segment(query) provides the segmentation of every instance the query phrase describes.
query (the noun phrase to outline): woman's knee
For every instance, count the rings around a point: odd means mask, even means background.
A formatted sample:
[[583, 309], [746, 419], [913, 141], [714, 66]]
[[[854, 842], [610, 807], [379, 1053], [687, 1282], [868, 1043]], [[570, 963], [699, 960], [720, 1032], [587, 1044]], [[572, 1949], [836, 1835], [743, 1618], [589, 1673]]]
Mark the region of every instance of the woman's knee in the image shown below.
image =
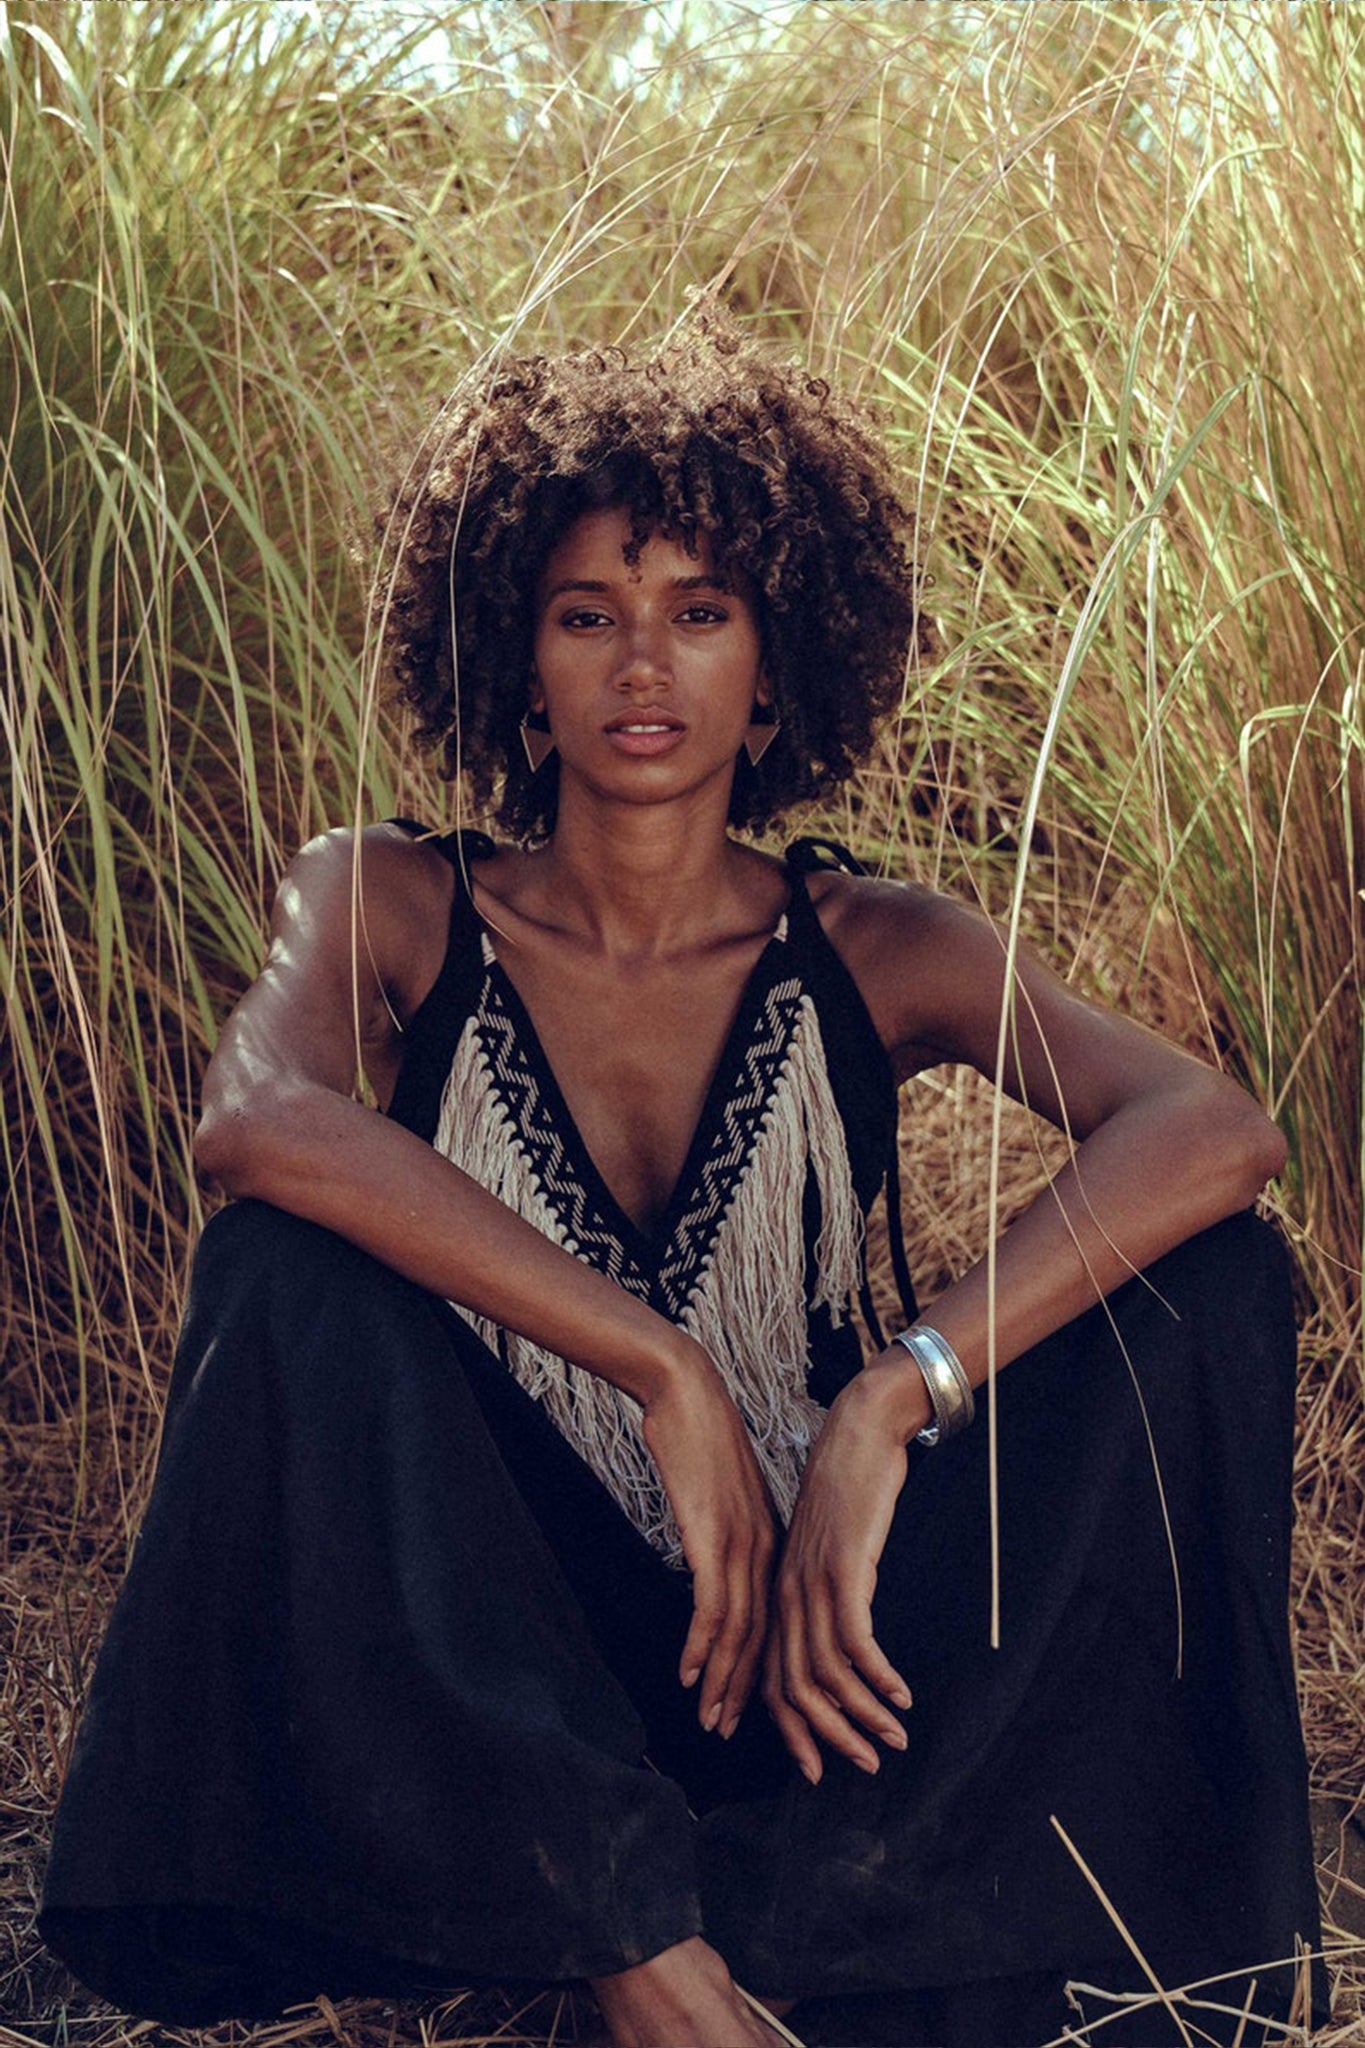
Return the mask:
[[449, 1351], [438, 1330], [433, 1297], [336, 1233], [258, 1200], [241, 1200], [216, 1213], [207, 1224], [196, 1251], [172, 1385], [171, 1406], [175, 1409], [190, 1383], [227, 1376], [237, 1384], [286, 1369], [290, 1384], [315, 1380], [334, 1397], [352, 1371], [369, 1380], [382, 1376], [386, 1365]]
[[1149, 1270], [1149, 1279], [1164, 1284], [1179, 1297], [1204, 1305], [1214, 1303], [1229, 1315], [1293, 1313], [1289, 1255], [1278, 1229], [1250, 1208], [1226, 1218], [1172, 1249]]
[[376, 1294], [409, 1296], [415, 1301], [425, 1300], [422, 1290], [332, 1230], [259, 1200], [249, 1198], [231, 1202], [208, 1220], [196, 1250], [190, 1278], [190, 1311], [207, 1306], [219, 1315], [242, 1303], [255, 1313], [266, 1307], [292, 1320], [300, 1316], [330, 1318], [347, 1313], [358, 1292], [368, 1303]]
[[209, 1218], [199, 1239], [194, 1258], [195, 1276], [205, 1269], [212, 1278], [247, 1271], [261, 1276], [276, 1271], [289, 1275], [339, 1251], [352, 1252], [358, 1258], [365, 1257], [330, 1230], [254, 1197], [231, 1201]]
[[1144, 1277], [1168, 1321], [1173, 1313], [1206, 1375], [1225, 1370], [1231, 1378], [1244, 1384], [1250, 1375], [1292, 1388], [1296, 1362], [1295, 1314], [1289, 1253], [1277, 1229], [1250, 1209], [1229, 1217], [1168, 1253]]

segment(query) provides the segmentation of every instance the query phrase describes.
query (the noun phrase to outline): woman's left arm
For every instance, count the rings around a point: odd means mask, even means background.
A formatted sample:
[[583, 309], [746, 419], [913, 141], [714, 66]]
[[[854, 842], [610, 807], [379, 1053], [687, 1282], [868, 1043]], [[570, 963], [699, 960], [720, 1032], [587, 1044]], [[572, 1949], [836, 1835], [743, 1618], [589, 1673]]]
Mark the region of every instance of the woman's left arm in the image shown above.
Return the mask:
[[[930, 891], [832, 877], [818, 903], [822, 920], [864, 995], [899, 1078], [943, 1062], [968, 1063], [995, 1079], [1003, 1009], [1006, 1013], [1004, 1087], [1079, 1141], [1071, 1161], [995, 1243], [993, 1277], [984, 1258], [938, 1296], [924, 1318], [955, 1350], [973, 1387], [1177, 1244], [1250, 1203], [1284, 1164], [1285, 1141], [1239, 1086], [1144, 1028], [1076, 996], [1032, 955], [1020, 952], [1007, 1002], [1005, 936], [986, 919]], [[819, 1738], [870, 1770], [878, 1765], [873, 1736], [899, 1747], [904, 1736], [887, 1703], [907, 1705], [909, 1693], [872, 1638], [871, 1605], [877, 1566], [906, 1468], [905, 1445], [934, 1418], [923, 1379], [902, 1346], [875, 1357], [836, 1402], [812, 1454], [779, 1569], [764, 1696], [792, 1752], [809, 1777], [820, 1775]]]

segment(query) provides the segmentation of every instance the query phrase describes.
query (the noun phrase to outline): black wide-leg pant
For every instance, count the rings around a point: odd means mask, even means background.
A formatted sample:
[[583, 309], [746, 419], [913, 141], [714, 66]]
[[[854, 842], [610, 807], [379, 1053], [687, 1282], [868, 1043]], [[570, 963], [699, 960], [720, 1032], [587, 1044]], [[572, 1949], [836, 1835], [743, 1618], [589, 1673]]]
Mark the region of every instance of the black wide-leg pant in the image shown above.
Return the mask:
[[[1272, 1231], [1247, 1214], [1203, 1234], [1009, 1368], [998, 1380], [1000, 1647], [992, 1648], [987, 1420], [936, 1451], [916, 1449], [878, 1577], [875, 1628], [914, 1691], [906, 1749], [870, 1777], [835, 1756], [814, 1788], [792, 1766], [758, 1701], [729, 1745], [702, 1733], [675, 1673], [690, 1611], [689, 1584], [640, 1538], [586, 1467], [456, 1313], [326, 1231], [250, 1201], [214, 1217], [197, 1255], [153, 1498], [98, 1666], [56, 1824], [41, 1931], [88, 1984], [133, 2011], [182, 2023], [267, 2015], [317, 1994], [607, 1974], [703, 1932], [752, 1990], [801, 1997], [822, 2039], [1010, 2048], [1078, 2024], [1064, 1981], [1144, 1989], [1129, 1940], [1169, 1988], [1224, 1971], [1255, 1975], [1257, 2012], [1288, 2012], [1296, 1942], [1318, 1941], [1305, 1780], [1286, 1625], [1294, 1350], [1284, 1253]], [[1176, 2039], [1145, 2014], [1101, 2030], [1109, 2044]], [[1240, 2008], [1250, 1977], [1209, 1995]]]

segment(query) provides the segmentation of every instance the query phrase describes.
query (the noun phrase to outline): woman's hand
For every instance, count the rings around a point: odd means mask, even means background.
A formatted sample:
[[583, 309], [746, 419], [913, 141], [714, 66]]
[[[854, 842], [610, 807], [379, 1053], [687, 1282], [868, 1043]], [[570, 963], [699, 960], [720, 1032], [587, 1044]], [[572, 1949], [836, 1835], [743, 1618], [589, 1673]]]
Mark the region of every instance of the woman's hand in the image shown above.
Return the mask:
[[678, 1670], [685, 1687], [701, 1681], [698, 1708], [701, 1725], [729, 1738], [752, 1691], [767, 1629], [769, 1588], [776, 1544], [773, 1510], [740, 1414], [705, 1354], [694, 1345], [681, 1369], [670, 1374], [644, 1405], [643, 1433], [677, 1520], [693, 1582], [694, 1611]]
[[912, 1405], [924, 1399], [919, 1378], [900, 1352], [873, 1362], [838, 1396], [810, 1456], [777, 1574], [774, 1617], [765, 1660], [764, 1698], [792, 1755], [812, 1783], [822, 1776], [820, 1741], [873, 1772], [880, 1761], [872, 1736], [898, 1749], [906, 1746], [904, 1730], [886, 1702], [903, 1709], [911, 1705], [909, 1688], [874, 1639], [871, 1610], [878, 1565], [907, 1468], [906, 1441], [921, 1422]]

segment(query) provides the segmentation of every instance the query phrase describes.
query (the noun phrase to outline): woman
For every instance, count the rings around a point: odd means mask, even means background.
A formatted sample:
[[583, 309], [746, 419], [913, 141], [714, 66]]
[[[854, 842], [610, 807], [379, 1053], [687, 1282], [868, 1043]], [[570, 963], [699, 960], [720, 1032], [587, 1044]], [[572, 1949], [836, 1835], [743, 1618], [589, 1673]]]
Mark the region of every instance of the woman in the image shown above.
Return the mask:
[[[207, 1076], [198, 1160], [235, 1197], [201, 1243], [152, 1506], [103, 1656], [57, 1827], [43, 1929], [90, 1982], [143, 2011], [184, 2020], [267, 2012], [310, 1994], [499, 1978], [590, 1979], [614, 2043], [759, 2048], [775, 2036], [753, 1993], [832, 2040], [1035, 2042], [1076, 2017], [1066, 1978], [1145, 1990], [1132, 1943], [1168, 1982], [1254, 1971], [1256, 2010], [1285, 2010], [1295, 1940], [1317, 1938], [1301, 1754], [1284, 1626], [1293, 1337], [1278, 1246], [1245, 1211], [1285, 1157], [1277, 1131], [1234, 1084], [1024, 960], [1010, 992], [995, 928], [941, 895], [831, 869], [809, 841], [782, 860], [730, 836], [842, 781], [897, 697], [918, 626], [908, 520], [885, 452], [825, 387], [745, 351], [716, 323], [640, 365], [613, 355], [508, 364], [437, 427], [385, 514], [377, 615], [419, 734], [498, 805], [510, 844], [391, 823], [314, 842], [284, 876], [265, 970], [229, 1020]], [[1078, 1140], [1074, 1160], [1000, 1242], [897, 1341], [858, 1338], [863, 1219], [894, 1158], [894, 1084], [944, 1060], [994, 1073], [1005, 1005], [1005, 1086]], [[990, 1370], [1028, 1354], [998, 1384], [1000, 1647], [992, 1648], [988, 1429], [966, 1429]], [[1168, 2038], [1162, 2012], [1126, 2022], [1125, 2042]], [[358, 1067], [387, 1115], [357, 1099]]]

